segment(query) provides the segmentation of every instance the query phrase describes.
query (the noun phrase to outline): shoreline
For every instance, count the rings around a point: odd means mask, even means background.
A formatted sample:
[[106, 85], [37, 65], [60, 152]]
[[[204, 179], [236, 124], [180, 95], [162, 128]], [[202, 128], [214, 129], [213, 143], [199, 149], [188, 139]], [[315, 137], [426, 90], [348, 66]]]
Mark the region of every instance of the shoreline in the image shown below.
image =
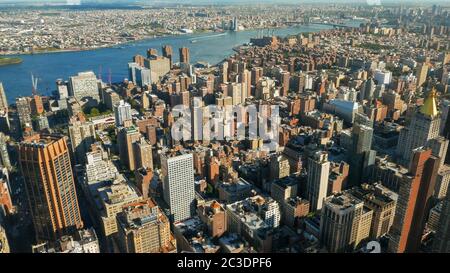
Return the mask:
[[0, 67], [8, 66], [13, 65], [15, 65], [23, 63], [23, 59], [18, 57], [1, 57], [0, 55]]
[[[193, 35], [205, 33], [205, 34], [212, 33], [217, 33], [214, 31], [203, 31], [195, 33], [175, 33], [159, 35], [155, 35], [146, 37], [137, 38], [136, 40], [132, 40], [123, 42], [114, 43], [106, 45], [89, 48], [73, 48], [65, 49], [45, 50], [34, 52], [5, 52], [7, 53], [0, 52], [0, 57], [3, 56], [7, 57], [14, 56], [25, 56], [45, 54], [67, 53], [74, 52], [92, 51], [110, 48], [125, 46], [131, 44], [159, 38], [176, 37], [184, 35]], [[251, 28], [247, 30], [252, 30]], [[225, 31], [220, 33], [225, 33]]]
[[[69, 53], [74, 52], [92, 51], [110, 48], [125, 46], [129, 44], [141, 42], [154, 39], [161, 38], [173, 37], [177, 37], [185, 35], [195, 35], [217, 33], [227, 33], [231, 30], [221, 31], [215, 31], [209, 30], [205, 31], [190, 33], [183, 33], [162, 35], [152, 36], [139, 38], [135, 40], [120, 42], [103, 46], [94, 47], [90, 48], [76, 48], [64, 49], [46, 50], [34, 52], [0, 52], [0, 59], [2, 56], [7, 57], [18, 56], [16, 57], [25, 56], [46, 54]], [[303, 25], [283, 26], [272, 28], [268, 28], [274, 30], [279, 29], [283, 29], [293, 27], [300, 27], [305, 25], [301, 24]], [[264, 27], [258, 28], [249, 28], [241, 31], [253, 31], [257, 30], [268, 29]], [[321, 24], [315, 23], [309, 25], [319, 25]]]

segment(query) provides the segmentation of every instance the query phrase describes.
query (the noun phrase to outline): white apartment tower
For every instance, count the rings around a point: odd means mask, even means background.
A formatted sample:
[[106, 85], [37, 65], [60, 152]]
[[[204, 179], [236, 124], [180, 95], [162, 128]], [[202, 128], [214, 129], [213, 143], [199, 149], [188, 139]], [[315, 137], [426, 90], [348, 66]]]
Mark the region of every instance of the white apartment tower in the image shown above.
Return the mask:
[[119, 127], [123, 126], [124, 122], [124, 121], [133, 119], [132, 118], [131, 113], [131, 105], [123, 100], [119, 100], [121, 101], [117, 104], [113, 106], [115, 117], [115, 123], [117, 127]]
[[170, 208], [170, 217], [171, 221], [176, 222], [182, 221], [192, 216], [195, 210], [195, 190], [193, 156], [192, 154], [184, 154], [173, 156], [162, 154], [161, 157], [161, 171], [163, 182], [163, 189], [164, 199]]
[[82, 72], [75, 76], [70, 77], [70, 95], [74, 97], [82, 104], [92, 101], [96, 101], [96, 104], [100, 102], [99, 86], [98, 81], [95, 74], [91, 71], [89, 72]]

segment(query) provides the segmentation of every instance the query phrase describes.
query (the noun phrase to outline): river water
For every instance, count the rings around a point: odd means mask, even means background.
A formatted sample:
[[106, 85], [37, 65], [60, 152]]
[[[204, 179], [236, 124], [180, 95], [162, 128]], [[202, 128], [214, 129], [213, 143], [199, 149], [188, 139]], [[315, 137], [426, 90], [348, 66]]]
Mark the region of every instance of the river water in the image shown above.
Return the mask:
[[[231, 32], [221, 35], [214, 33], [194, 34], [162, 37], [138, 41], [123, 45], [86, 51], [50, 53], [20, 56], [24, 61], [20, 64], [0, 67], [0, 80], [3, 84], [9, 104], [13, 102], [17, 96], [26, 96], [31, 95], [32, 86], [31, 79], [31, 73], [38, 78], [38, 92], [43, 95], [49, 95], [55, 88], [55, 81], [60, 78], [65, 80], [81, 71], [94, 71], [98, 76], [101, 70], [101, 79], [107, 83], [110, 73], [113, 82], [121, 81], [127, 77], [127, 63], [131, 61], [132, 57], [137, 54], [145, 55], [148, 48], [157, 48], [160, 55], [162, 52], [161, 47], [167, 44], [172, 46], [174, 53], [174, 62], [179, 62], [178, 47], [189, 47], [191, 62], [203, 61], [214, 65], [233, 53], [233, 47], [249, 42], [250, 38], [258, 36], [258, 30], [247, 30], [249, 31]], [[327, 25], [312, 24], [307, 26], [298, 26], [273, 30], [273, 34], [282, 37], [303, 32], [314, 32], [332, 28]], [[357, 26], [360, 22], [350, 21], [348, 26]]]

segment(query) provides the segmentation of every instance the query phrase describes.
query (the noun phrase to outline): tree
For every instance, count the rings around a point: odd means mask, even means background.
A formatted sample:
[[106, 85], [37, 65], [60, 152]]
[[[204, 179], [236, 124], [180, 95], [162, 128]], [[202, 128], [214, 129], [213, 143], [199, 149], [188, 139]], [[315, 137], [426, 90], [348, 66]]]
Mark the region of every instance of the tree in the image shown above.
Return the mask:
[[92, 117], [97, 116], [101, 113], [100, 112], [97, 108], [93, 107], [90, 111], [90, 116]]

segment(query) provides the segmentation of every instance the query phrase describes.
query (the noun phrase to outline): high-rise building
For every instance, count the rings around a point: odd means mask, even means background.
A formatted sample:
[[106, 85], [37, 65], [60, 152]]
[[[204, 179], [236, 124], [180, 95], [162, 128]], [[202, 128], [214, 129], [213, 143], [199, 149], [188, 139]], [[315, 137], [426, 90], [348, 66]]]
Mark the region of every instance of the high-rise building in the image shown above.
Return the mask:
[[107, 246], [111, 251], [115, 251], [112, 241], [117, 234], [118, 230], [117, 218], [117, 214], [121, 212], [123, 207], [130, 204], [142, 201], [142, 199], [136, 187], [124, 178], [123, 174], [119, 174], [109, 183], [104, 186], [97, 189], [95, 194], [99, 197], [100, 208], [97, 212], [98, 216], [101, 220], [102, 232], [106, 239]]
[[171, 67], [170, 65], [170, 61], [168, 58], [161, 56], [153, 56], [155, 57], [149, 59], [145, 59], [144, 63], [146, 68], [150, 69], [151, 79], [151, 83], [155, 83], [157, 82], [165, 75], [169, 72]]
[[352, 129], [352, 145], [351, 149], [349, 153], [349, 161], [350, 165], [349, 178], [350, 185], [355, 186], [367, 181], [364, 181], [368, 172], [369, 167], [374, 164], [375, 158], [375, 151], [372, 151], [371, 149], [373, 134], [373, 130], [371, 127], [360, 124], [355, 122]]
[[30, 106], [32, 115], [41, 115], [44, 111], [44, 109], [42, 99], [39, 95], [33, 95], [30, 102]]
[[171, 221], [176, 222], [184, 220], [191, 217], [195, 211], [195, 185], [194, 176], [193, 155], [186, 153], [173, 156], [166, 154], [161, 154], [161, 172], [163, 184], [163, 189], [164, 199], [170, 208], [170, 217]]
[[69, 86], [68, 88], [69, 83], [66, 81], [65, 83], [62, 79], [58, 79], [56, 82], [56, 85], [58, 97], [59, 100], [67, 99], [69, 95]]
[[323, 201], [327, 196], [327, 192], [328, 180], [330, 169], [330, 163], [328, 160], [328, 155], [326, 152], [318, 151], [312, 157], [308, 159], [307, 172], [308, 173], [307, 180], [307, 195], [310, 202], [310, 207], [312, 211], [320, 210], [322, 207]]
[[133, 151], [135, 159], [135, 168], [138, 169], [138, 168], [153, 169], [152, 145], [143, 137], [141, 137], [139, 141], [133, 143], [133, 147], [134, 151]]
[[119, 245], [122, 253], [176, 253], [176, 242], [170, 230], [170, 224], [168, 219], [154, 201], [150, 199], [124, 206], [122, 212], [117, 215]]
[[282, 71], [279, 76], [279, 79], [282, 90], [281, 88], [281, 96], [285, 96], [285, 98], [288, 94], [290, 85], [290, 73], [287, 71]]
[[91, 122], [83, 122], [78, 120], [73, 122], [69, 125], [69, 135], [71, 144], [72, 152], [74, 153], [75, 161], [80, 164], [85, 163], [86, 155], [89, 151], [91, 146], [95, 141], [96, 137], [95, 128], [94, 124]]
[[251, 74], [251, 71], [246, 69], [244, 69], [241, 73], [239, 78], [239, 82], [242, 83], [243, 87], [242, 88], [243, 93], [242, 96], [242, 102], [245, 103], [246, 99], [247, 98], [251, 96], [252, 96]]
[[445, 198], [443, 199], [441, 213], [440, 212], [439, 222], [437, 226], [436, 234], [433, 242], [432, 251], [439, 253], [450, 253], [450, 191], [447, 191]]
[[8, 104], [4, 88], [2, 82], [0, 82], [0, 111], [1, 113], [5, 113], [8, 112]]
[[149, 197], [150, 195], [150, 185], [152, 181], [153, 177], [153, 173], [152, 169], [148, 168], [140, 168], [135, 170], [136, 183], [137, 187], [142, 195], [144, 199]]
[[272, 180], [280, 179], [286, 177], [290, 175], [290, 166], [288, 158], [283, 155], [275, 155], [271, 157], [270, 162], [270, 177], [268, 177]]
[[[434, 195], [436, 199], [440, 200], [444, 199], [449, 191], [450, 179], [450, 165], [446, 164], [444, 164], [444, 165], [440, 167], [438, 172], [437, 175], [435, 188]], [[441, 161], [442, 163], [442, 159], [441, 157]]]
[[181, 63], [189, 64], [190, 62], [190, 55], [189, 48], [183, 47], [179, 49], [180, 60], [180, 64]]
[[227, 83], [228, 81], [228, 74], [229, 66], [227, 61], [224, 61], [224, 62], [220, 64], [220, 79], [221, 77], [220, 83]]
[[296, 180], [286, 179], [279, 179], [281, 180], [276, 180], [272, 183], [271, 184], [271, 194], [272, 198], [281, 204], [283, 203], [283, 201], [289, 198], [297, 196], [298, 189], [298, 185]]
[[162, 49], [162, 53], [164, 57], [168, 58], [170, 62], [170, 67], [172, 67], [173, 61], [173, 50], [171, 46], [169, 45], [164, 45]]
[[113, 106], [115, 117], [115, 123], [117, 127], [125, 126], [124, 125], [124, 121], [127, 121], [132, 120], [131, 109], [131, 105], [123, 100], [119, 100], [121, 101], [117, 104]]
[[86, 153], [85, 166], [85, 170], [83, 178], [84, 179], [84, 183], [88, 185], [93, 183], [105, 181], [114, 179], [119, 173], [117, 169], [112, 161], [108, 159], [108, 155], [106, 151], [104, 151], [102, 147], [97, 145], [92, 145], [91, 151]]
[[291, 197], [285, 200], [281, 203], [282, 211], [282, 220], [284, 224], [290, 227], [295, 229], [300, 226], [301, 220], [307, 216], [309, 212], [309, 201], [296, 196], [295, 197]]
[[370, 101], [373, 97], [375, 91], [376, 85], [372, 78], [364, 82], [363, 86], [360, 92], [360, 100], [368, 100]]
[[405, 166], [409, 166], [413, 150], [419, 147], [426, 146], [431, 139], [438, 137], [440, 126], [440, 119], [435, 97], [435, 91], [433, 90], [429, 92], [429, 93], [424, 103], [417, 112], [414, 113], [408, 126], [400, 131], [399, 139], [396, 152], [399, 163]]
[[18, 116], [20, 122], [21, 130], [25, 127], [30, 127], [32, 123], [31, 116], [30, 98], [26, 97], [20, 97], [16, 98], [16, 104]]
[[15, 209], [13, 205], [11, 196], [10, 191], [10, 184], [7, 176], [2, 174], [3, 177], [0, 177], [0, 223], [1, 221], [2, 214], [8, 215], [14, 213]]
[[232, 103], [233, 105], [237, 105], [242, 103], [242, 94], [243, 94], [242, 90], [243, 86], [242, 83], [238, 83], [232, 82], [234, 83], [228, 83], [227, 86], [228, 87], [227, 92], [228, 96], [232, 98]]
[[122, 163], [127, 166], [130, 171], [134, 171], [136, 169], [136, 165], [133, 146], [133, 143], [137, 142], [141, 139], [141, 135], [139, 131], [134, 125], [130, 127], [121, 127], [120, 131], [118, 132], [117, 139], [118, 144], [119, 148], [120, 159]]
[[214, 238], [218, 238], [222, 236], [227, 230], [227, 216], [224, 208], [218, 201], [212, 200], [198, 206], [197, 209], [197, 213], [201, 221], [207, 226], [208, 230], [210, 236]]
[[388, 246], [388, 251], [393, 253], [414, 252], [418, 252], [426, 220], [426, 214], [431, 208], [431, 199], [433, 191], [435, 187], [436, 176], [440, 163], [440, 159], [432, 155], [431, 149], [418, 148], [413, 151], [412, 160], [408, 174], [404, 176], [400, 185], [396, 210], [393, 224], [390, 233], [390, 240]]
[[152, 81], [152, 74], [150, 69], [139, 65], [136, 63], [130, 63], [128, 64], [129, 76], [129, 80], [130, 80], [135, 84], [140, 87], [143, 87], [151, 85]]
[[75, 76], [70, 77], [69, 84], [70, 88], [69, 89], [69, 94], [74, 97], [83, 105], [87, 104], [90, 105], [97, 105], [100, 101], [99, 89], [99, 85], [96, 76], [91, 70], [90, 72], [82, 72]]
[[241, 234], [248, 242], [260, 252], [268, 252], [272, 251], [273, 229], [279, 226], [281, 218], [280, 208], [278, 202], [269, 197], [265, 197], [258, 195], [227, 205], [227, 212], [228, 232]]
[[372, 210], [364, 206], [364, 202], [345, 192], [340, 193], [326, 198], [321, 212], [320, 233], [320, 242], [331, 252], [343, 252], [355, 249], [359, 245], [361, 241], [369, 237], [372, 218]]
[[113, 110], [115, 105], [119, 103], [120, 103], [120, 97], [116, 92], [111, 89], [107, 89], [103, 91], [103, 101], [105, 105], [106, 105], [108, 109]]
[[147, 51], [147, 58], [152, 58], [158, 55], [158, 53], [157, 49], [151, 48], [150, 47]]
[[239, 26], [237, 17], [234, 17], [233, 19], [232, 26], [232, 30], [236, 32], [237, 31], [239, 30]]
[[417, 68], [415, 76], [416, 76], [417, 82], [417, 87], [418, 87], [422, 86], [425, 81], [426, 81], [427, 77], [428, 69], [428, 65], [425, 63], [421, 63], [423, 64], [419, 64], [419, 65]]
[[24, 181], [30, 209], [36, 235], [36, 241], [40, 242], [44, 240], [54, 241], [60, 236], [72, 231], [83, 227], [83, 223], [81, 219], [73, 175], [67, 142], [65, 137], [53, 135], [35, 135], [19, 143], [19, 164]]
[[12, 167], [10, 158], [8, 150], [8, 146], [7, 142], [8, 138], [4, 133], [0, 132], [0, 166], [7, 167], [5, 168], [9, 169]]
[[373, 239], [377, 239], [388, 233], [393, 223], [398, 195], [392, 191], [378, 183], [372, 184], [362, 184], [361, 187], [355, 187], [348, 191], [351, 195], [364, 202], [364, 205], [373, 211], [372, 224], [371, 223], [370, 238]]
[[255, 94], [255, 98], [258, 99], [268, 99], [272, 97], [273, 97], [273, 93], [275, 88], [275, 81], [272, 79], [268, 77], [261, 77], [256, 84]]

